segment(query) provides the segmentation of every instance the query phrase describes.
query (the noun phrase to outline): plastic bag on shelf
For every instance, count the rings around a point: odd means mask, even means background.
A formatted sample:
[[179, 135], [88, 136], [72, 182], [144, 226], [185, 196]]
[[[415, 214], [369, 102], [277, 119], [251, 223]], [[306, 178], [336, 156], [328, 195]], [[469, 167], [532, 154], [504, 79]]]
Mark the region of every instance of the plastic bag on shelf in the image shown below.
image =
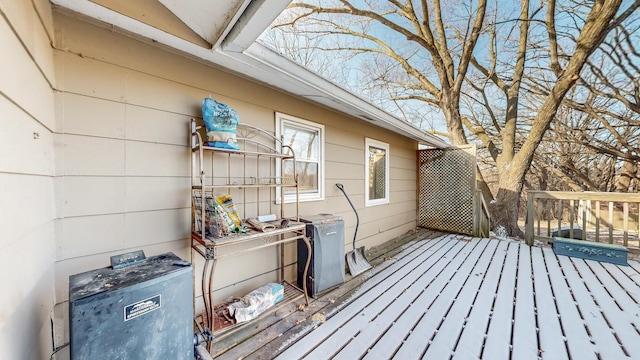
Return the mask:
[[251, 320], [257, 317], [263, 312], [276, 304], [284, 298], [284, 287], [282, 284], [274, 283], [267, 283], [267, 284], [256, 289], [241, 298], [240, 300], [228, 305], [229, 314], [235, 318], [238, 323]]
[[241, 232], [242, 226], [242, 221], [239, 215], [233, 202], [232, 196], [227, 194], [219, 195], [215, 198], [217, 203], [223, 210], [227, 217], [226, 219], [231, 230], [231, 232]]
[[239, 146], [236, 137], [236, 129], [239, 121], [237, 112], [232, 108], [225, 104], [220, 103], [211, 98], [204, 98], [202, 105], [202, 113], [207, 135], [207, 145], [212, 147], [238, 150]]
[[236, 227], [225, 209], [217, 200], [213, 200], [214, 206], [219, 217], [220, 222], [220, 226], [224, 229], [225, 235], [229, 235], [231, 233], [235, 232]]
[[[219, 210], [222, 209], [216, 201], [211, 193], [205, 193], [205, 237], [221, 238], [229, 234], [230, 230], [227, 222], [224, 218], [224, 212]], [[202, 194], [201, 190], [193, 190], [193, 197], [194, 225], [195, 231], [199, 233], [203, 230], [201, 228], [202, 218], [202, 210], [201, 206], [202, 202]]]

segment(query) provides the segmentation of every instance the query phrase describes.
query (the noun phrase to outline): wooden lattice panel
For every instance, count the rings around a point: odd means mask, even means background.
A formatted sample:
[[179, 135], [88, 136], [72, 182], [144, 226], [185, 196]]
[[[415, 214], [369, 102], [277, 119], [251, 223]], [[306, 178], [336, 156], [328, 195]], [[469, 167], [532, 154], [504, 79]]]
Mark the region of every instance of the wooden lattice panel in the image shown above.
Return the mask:
[[444, 231], [471, 235], [473, 231], [473, 199], [475, 191], [476, 164], [475, 155], [475, 146], [466, 148], [432, 149], [418, 150], [419, 169], [418, 186], [419, 226]]

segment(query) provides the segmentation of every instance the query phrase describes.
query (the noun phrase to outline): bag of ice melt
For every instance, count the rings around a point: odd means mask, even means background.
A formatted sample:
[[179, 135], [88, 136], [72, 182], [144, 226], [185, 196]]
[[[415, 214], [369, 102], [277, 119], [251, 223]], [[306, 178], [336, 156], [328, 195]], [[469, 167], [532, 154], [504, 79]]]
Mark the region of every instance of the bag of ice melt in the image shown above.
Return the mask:
[[202, 113], [207, 135], [207, 145], [212, 147], [238, 150], [239, 148], [236, 138], [236, 129], [239, 121], [237, 112], [232, 108], [225, 104], [220, 103], [211, 98], [204, 98], [202, 105]]
[[254, 290], [237, 301], [228, 306], [228, 310], [230, 315], [235, 318], [238, 323], [249, 321], [257, 317], [263, 312], [283, 299], [284, 295], [284, 287], [282, 284], [272, 283], [267, 283], [266, 285]]

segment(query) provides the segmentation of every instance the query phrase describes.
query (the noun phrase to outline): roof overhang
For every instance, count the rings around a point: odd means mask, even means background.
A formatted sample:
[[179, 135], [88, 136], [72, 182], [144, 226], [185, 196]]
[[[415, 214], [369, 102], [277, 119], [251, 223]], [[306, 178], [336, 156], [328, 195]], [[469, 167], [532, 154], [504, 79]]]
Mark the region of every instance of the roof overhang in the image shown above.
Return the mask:
[[411, 138], [424, 145], [436, 147], [449, 147], [448, 143], [423, 131], [409, 123], [386, 112], [255, 41], [259, 36], [280, 14], [291, 0], [217, 0], [213, 2], [206, 0], [181, 1], [177, 0], [51, 0], [57, 6], [99, 21], [121, 30], [126, 34], [152, 41], [209, 64], [217, 66], [293, 95], [344, 113]]

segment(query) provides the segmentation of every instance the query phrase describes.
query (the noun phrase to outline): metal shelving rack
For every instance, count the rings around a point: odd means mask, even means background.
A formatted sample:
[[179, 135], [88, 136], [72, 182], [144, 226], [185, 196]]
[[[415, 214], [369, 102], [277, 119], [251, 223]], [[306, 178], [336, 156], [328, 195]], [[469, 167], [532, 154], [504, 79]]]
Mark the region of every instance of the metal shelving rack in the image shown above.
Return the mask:
[[[247, 124], [238, 124], [236, 135], [240, 150], [234, 150], [210, 147], [203, 142], [204, 127], [192, 119], [190, 128], [191, 136], [191, 186], [192, 210], [191, 263], [195, 265], [196, 256], [200, 256], [204, 259], [201, 286], [205, 311], [206, 323], [215, 337], [219, 337], [227, 334], [238, 326], [222, 329], [215, 329], [215, 321], [213, 291], [214, 276], [216, 264], [219, 259], [278, 245], [280, 254], [279, 266], [280, 270], [279, 279], [285, 287], [285, 297], [276, 308], [303, 298], [309, 304], [305, 282], [303, 290], [284, 280], [284, 244], [292, 241], [303, 240], [311, 254], [311, 246], [309, 240], [305, 235], [305, 225], [299, 221], [299, 190], [297, 176], [291, 178], [275, 177], [275, 166], [284, 167], [286, 161], [292, 162], [294, 175], [296, 163], [293, 150], [270, 133]], [[280, 188], [279, 219], [289, 219], [287, 227], [281, 227], [280, 222], [274, 223], [277, 229], [266, 232], [251, 230], [245, 233], [228, 235], [221, 238], [205, 237], [205, 229], [207, 192], [213, 196], [215, 191], [237, 194], [243, 201], [235, 204], [240, 214], [246, 218], [261, 215], [261, 207], [268, 203], [271, 211], [275, 198], [276, 188]], [[295, 189], [295, 203], [285, 204], [285, 189]], [[226, 253], [219, 253], [221, 248], [245, 243], [246, 248]], [[246, 199], [251, 192], [255, 195], [251, 206]], [[290, 216], [285, 216], [285, 208], [295, 208]], [[310, 255], [307, 259], [304, 275], [306, 279], [310, 260]], [[267, 202], [262, 198], [264, 194], [262, 189], [268, 189]], [[198, 190], [200, 194], [198, 207], [194, 195]], [[196, 208], [201, 213], [196, 217]], [[195, 307], [195, 287], [194, 289], [194, 309]]]

